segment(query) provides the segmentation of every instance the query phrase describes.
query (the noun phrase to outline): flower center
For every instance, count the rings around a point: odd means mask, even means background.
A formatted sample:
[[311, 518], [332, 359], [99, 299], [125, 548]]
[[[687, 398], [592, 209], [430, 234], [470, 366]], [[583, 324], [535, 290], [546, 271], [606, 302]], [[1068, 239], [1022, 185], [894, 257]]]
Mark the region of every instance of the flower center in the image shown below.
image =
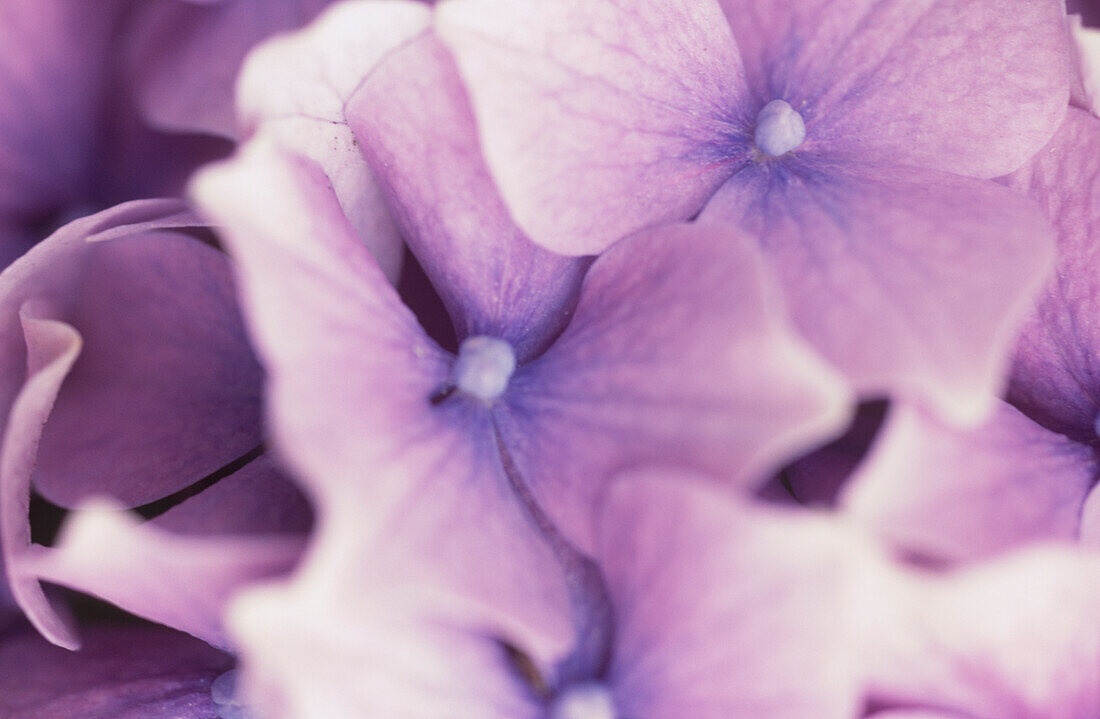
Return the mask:
[[616, 715], [612, 695], [606, 686], [600, 683], [587, 683], [566, 688], [555, 701], [551, 709], [550, 719], [615, 719]]
[[464, 340], [459, 349], [458, 356], [452, 371], [452, 379], [457, 390], [469, 396], [488, 402], [494, 401], [503, 394], [516, 367], [516, 359], [514, 351], [510, 344], [502, 339], [486, 336], [473, 336]]
[[754, 142], [760, 151], [772, 157], [779, 157], [797, 148], [805, 139], [805, 126], [802, 116], [784, 100], [777, 99], [769, 102], [763, 107], [758, 115], [754, 136]]

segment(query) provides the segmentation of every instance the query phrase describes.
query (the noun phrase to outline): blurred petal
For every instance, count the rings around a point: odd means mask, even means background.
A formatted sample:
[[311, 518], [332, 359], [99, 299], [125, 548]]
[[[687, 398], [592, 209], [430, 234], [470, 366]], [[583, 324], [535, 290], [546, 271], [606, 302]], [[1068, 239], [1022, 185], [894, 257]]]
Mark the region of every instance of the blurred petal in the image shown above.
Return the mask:
[[1001, 384], [1013, 335], [1049, 271], [1051, 254], [1050, 227], [1036, 207], [993, 183], [928, 171], [880, 166], [849, 167], [807, 162], [762, 166], [737, 174], [707, 207], [700, 221], [737, 224], [758, 238], [780, 279], [797, 326], [817, 349], [840, 368], [866, 394], [897, 393], [918, 395], [955, 422], [976, 423], [986, 415]]
[[853, 638], [847, 618], [851, 573], [861, 559], [842, 534], [823, 520], [757, 511], [683, 478], [657, 480], [655, 476], [622, 480], [613, 493], [604, 520], [600, 554], [617, 608], [619, 640], [610, 678], [621, 716], [643, 719], [759, 719], [847, 718], [855, 715], [858, 693]]
[[568, 322], [588, 261], [555, 255], [533, 244], [515, 227], [484, 165], [473, 116], [453, 62], [434, 37], [428, 34], [395, 53], [365, 81], [348, 106], [349, 121], [380, 180], [412, 250], [435, 285], [459, 331], [459, 341], [470, 335], [490, 335], [510, 341], [521, 364], [544, 350]]
[[289, 573], [303, 552], [304, 540], [301, 536], [231, 537], [186, 537], [143, 524], [112, 503], [91, 503], [76, 511], [64, 528], [55, 549], [37, 548], [26, 565], [42, 580], [62, 584], [106, 600], [134, 614], [184, 631], [222, 648], [232, 645], [221, 624], [225, 606], [232, 595], [252, 582]]
[[775, 98], [785, 99], [805, 117], [807, 137], [805, 150], [816, 149], [865, 161], [881, 161], [990, 178], [1015, 170], [1048, 140], [1066, 111], [1070, 57], [1063, 4], [1055, 0], [1024, 2], [1017, 0], [910, 0], [902, 3], [879, 0], [797, 0], [762, 4], [747, 0], [720, 0], [742, 53], [746, 76], [758, 107]]
[[436, 30], [452, 50], [471, 95], [489, 168], [518, 224], [535, 241], [556, 252], [581, 255], [598, 253], [620, 238], [649, 225], [690, 218], [730, 172], [731, 162], [747, 152], [746, 137], [728, 137], [753, 119], [742, 115], [745, 92], [741, 61], [717, 3], [646, 0], [625, 7], [609, 0], [448, 0], [438, 7]]
[[163, 129], [187, 132], [202, 132], [234, 137], [236, 125], [233, 104], [233, 95], [238, 72], [249, 50], [261, 40], [273, 34], [302, 26], [332, 0], [231, 0], [222, 3], [167, 2], [144, 3], [128, 31], [131, 41], [128, 53], [128, 73], [134, 77], [142, 110], [151, 123]]
[[972, 560], [1041, 540], [1074, 541], [1078, 538], [1082, 506], [1098, 474], [1097, 460], [1092, 449], [1044, 429], [1005, 403], [1000, 403], [993, 417], [977, 429], [962, 431], [946, 426], [922, 411], [906, 405], [894, 405], [880, 440], [846, 491], [842, 504], [851, 514], [900, 547], [919, 556], [941, 561]]
[[244, 66], [239, 84], [238, 106], [243, 122], [249, 130], [261, 127], [289, 151], [309, 158], [323, 166], [350, 221], [391, 281], [395, 281], [400, 268], [402, 244], [373, 175], [348, 124], [344, 109], [367, 75], [384, 56], [426, 29], [431, 11], [420, 2], [367, 0], [338, 4], [303, 31], [269, 41], [252, 53]]
[[[261, 134], [236, 159], [201, 172], [191, 187], [204, 211], [224, 225], [222, 235], [238, 261], [245, 310], [269, 375], [268, 410], [275, 444], [291, 469], [314, 492], [355, 491], [378, 459], [402, 453], [406, 439], [439, 426], [430, 415], [430, 398], [448, 378], [450, 358], [427, 338], [348, 222], [327, 179], [318, 166], [285, 153]], [[382, 498], [387, 482], [378, 481], [375, 500], [367, 509], [385, 515], [392, 504]], [[397, 481], [392, 488], [398, 498], [405, 491]]]
[[1100, 345], [1100, 328], [1094, 320], [1100, 312], [1100, 285], [1095, 272], [1100, 257], [1100, 119], [1071, 108], [1063, 126], [1045, 150], [1008, 179], [1010, 186], [1037, 199], [1057, 230], [1057, 265], [1018, 342], [1009, 395], [1010, 401], [1040, 424], [1084, 442], [1096, 441], [1095, 423], [1100, 413], [1100, 363], [1096, 360]]
[[887, 705], [926, 707], [970, 717], [1025, 717], [1037, 719], [1092, 719], [1100, 702], [1100, 614], [1100, 557], [1091, 552], [1038, 548], [936, 580], [918, 577], [870, 588], [866, 598], [875, 605], [862, 616], [879, 616], [867, 625], [871, 650], [865, 660], [874, 696]]
[[159, 628], [133, 627], [103, 627], [88, 631], [84, 650], [74, 653], [50, 645], [31, 633], [6, 637], [0, 643], [0, 713], [7, 719], [207, 719], [214, 716], [216, 708], [210, 696], [210, 685], [217, 676], [230, 668], [232, 660], [224, 654], [195, 639]]
[[574, 319], [547, 353], [516, 373], [501, 421], [503, 437], [541, 504], [577, 538], [588, 531], [575, 523], [591, 511], [611, 474], [626, 468], [654, 464], [694, 469], [742, 485], [759, 482], [793, 456], [841, 430], [850, 415], [848, 387], [789, 330], [777, 293], [750, 241], [711, 227], [675, 225], [630, 237], [599, 258], [588, 272]]

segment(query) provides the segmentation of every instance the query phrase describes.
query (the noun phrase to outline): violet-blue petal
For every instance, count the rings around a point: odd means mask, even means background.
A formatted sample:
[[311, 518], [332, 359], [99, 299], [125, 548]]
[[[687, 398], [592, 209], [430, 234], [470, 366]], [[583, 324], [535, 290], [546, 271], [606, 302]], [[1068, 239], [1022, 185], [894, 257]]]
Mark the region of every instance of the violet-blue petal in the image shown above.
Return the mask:
[[237, 95], [238, 114], [245, 129], [250, 132], [261, 126], [287, 150], [311, 158], [323, 167], [334, 187], [346, 215], [392, 281], [397, 279], [404, 245], [381, 196], [379, 187], [347, 122], [346, 106], [354, 93], [378, 62], [395, 48], [427, 29], [431, 11], [420, 2], [364, 0], [337, 4], [301, 32], [274, 38], [252, 52], [242, 68]]
[[977, 177], [995, 177], [1016, 169], [1050, 138], [1065, 112], [1071, 56], [1062, 4], [1056, 0], [1013, 0], [918, 0], [900, 3], [883, 0], [797, 0], [762, 4], [751, 0], [720, 0], [733, 30], [757, 108], [774, 98], [784, 99], [804, 115], [808, 148], [863, 161], [879, 161], [954, 172]]
[[407, 242], [443, 299], [458, 330], [459, 341], [471, 335], [490, 335], [510, 342], [521, 364], [540, 352], [560, 333], [570, 317], [588, 261], [556, 255], [535, 245], [518, 230], [504, 206], [484, 164], [473, 115], [452, 59], [432, 35], [425, 35], [392, 55], [366, 79], [347, 107], [350, 124], [379, 179], [401, 225]]
[[247, 584], [288, 574], [302, 555], [305, 543], [303, 535], [233, 536], [182, 536], [139, 521], [122, 511], [122, 506], [109, 502], [91, 502], [76, 510], [63, 527], [55, 548], [36, 547], [22, 563], [26, 570], [43, 581], [61, 584], [96, 596], [137, 615], [193, 635], [221, 648], [233, 646], [222, 625], [225, 608], [232, 596]]
[[[200, 173], [193, 188], [204, 210], [223, 223], [225, 237], [239, 263], [246, 308], [268, 371], [270, 423], [277, 449], [319, 503], [322, 535], [335, 535], [341, 556], [373, 556], [381, 542], [405, 551], [378, 551], [375, 560], [354, 559], [355, 570], [342, 580], [365, 588], [375, 581], [411, 584], [429, 574], [445, 587], [497, 603], [502, 611], [523, 616], [539, 608], [516, 588], [515, 575], [556, 563], [506, 481], [484, 408], [460, 402], [437, 407], [429, 400], [449, 379], [451, 358], [426, 336], [354, 232], [318, 165], [288, 155], [262, 136], [254, 139], [236, 160]], [[558, 574], [542, 571], [533, 582], [543, 591], [565, 592]]]
[[1082, 508], [1100, 470], [1092, 448], [1040, 427], [1007, 403], [999, 402], [994, 415], [980, 427], [964, 431], [947, 426], [925, 411], [903, 404], [894, 405], [879, 441], [846, 489], [842, 502], [844, 510], [904, 551], [936, 562], [971, 561], [1040, 541], [1077, 541]]
[[131, 76], [142, 111], [151, 124], [170, 131], [202, 132], [235, 137], [237, 128], [233, 100], [237, 75], [249, 50], [268, 36], [303, 26], [329, 4], [332, 0], [228, 0], [220, 3], [200, 3], [175, 1], [146, 3], [138, 9], [129, 31], [126, 72]]
[[1007, 180], [1010, 186], [1037, 199], [1057, 230], [1057, 266], [1018, 340], [1008, 398], [1034, 420], [1055, 431], [1061, 432], [1081, 441], [1096, 441], [1095, 421], [1100, 413], [1100, 366], [1096, 359], [1100, 346], [1100, 330], [1094, 320], [1100, 310], [1100, 289], [1095, 270], [1100, 258], [1097, 242], [1100, 238], [1100, 120], [1076, 109], [1070, 109], [1065, 122], [1047, 148]]
[[654, 464], [692, 469], [743, 487], [760, 481], [792, 457], [842, 430], [849, 416], [852, 401], [846, 384], [794, 335], [787, 323], [782, 304], [751, 239], [708, 226], [678, 224], [630, 237], [600, 257], [589, 270], [573, 320], [547, 353], [516, 373], [500, 419], [502, 436], [542, 505], [584, 543], [585, 527], [577, 525], [596, 504], [611, 474], [626, 468]]
[[215, 678], [233, 666], [230, 657], [193, 638], [163, 629], [146, 627], [104, 627], [88, 631], [85, 649], [74, 653], [51, 645], [32, 633], [6, 635], [0, 642], [0, 713], [7, 719], [207, 719], [215, 716], [216, 707], [210, 696], [210, 687]]
[[779, 277], [796, 326], [824, 356], [841, 369], [864, 395], [878, 396], [885, 392], [919, 396], [954, 421], [975, 423], [989, 410], [1006, 372], [1011, 342], [1048, 273], [1052, 257], [1052, 229], [1037, 207], [994, 183], [931, 171], [876, 165], [840, 164], [807, 160], [801, 163], [761, 165], [737, 174], [708, 205], [699, 221], [725, 226], [736, 224], [758, 238]]
[[605, 511], [599, 555], [615, 602], [618, 631], [616, 651], [608, 681], [613, 687], [619, 715], [640, 719], [674, 719], [687, 716], [703, 719], [793, 719], [854, 717], [860, 689], [848, 612], [852, 578], [861, 556], [849, 537], [823, 519], [763, 511], [733, 501], [716, 489], [693, 484], [688, 478], [651, 475], [620, 480]]
[[[646, 0], [625, 6], [604, 0], [565, 0], [516, 2], [512, 0], [452, 0], [438, 5], [435, 30], [452, 50], [470, 92], [488, 165], [517, 223], [536, 243], [567, 254], [595, 254], [629, 233], [663, 221], [688, 219], [728, 175], [730, 155], [747, 153], [746, 137], [727, 137], [752, 121], [745, 108], [746, 92], [739, 54], [718, 5], [711, 0], [687, 3], [670, 0]], [[734, 149], [720, 150], [725, 139]]]

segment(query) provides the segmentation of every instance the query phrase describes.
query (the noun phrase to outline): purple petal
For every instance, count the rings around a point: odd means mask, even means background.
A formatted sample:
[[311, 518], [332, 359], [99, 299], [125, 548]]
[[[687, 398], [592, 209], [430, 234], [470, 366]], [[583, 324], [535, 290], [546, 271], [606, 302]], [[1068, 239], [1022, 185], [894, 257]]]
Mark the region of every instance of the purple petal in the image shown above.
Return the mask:
[[258, 139], [234, 162], [201, 173], [194, 188], [205, 209], [226, 224], [225, 236], [239, 261], [246, 303], [269, 371], [271, 422], [278, 448], [321, 504], [322, 530], [339, 557], [358, 556], [339, 579], [355, 588], [336, 591], [337, 596], [369, 598], [377, 585], [436, 584], [469, 594], [520, 616], [541, 611], [520, 588], [516, 575], [534, 574], [535, 593], [564, 592], [558, 573], [534, 571], [554, 562], [504, 478], [486, 412], [462, 402], [433, 408], [430, 398], [449, 378], [451, 359], [427, 338], [351, 228], [318, 167], [282, 153]]
[[[71, 507], [91, 494], [106, 493], [133, 507], [174, 492], [230, 462], [261, 442], [261, 371], [250, 350], [237, 306], [227, 257], [191, 237], [176, 233], [144, 232], [117, 240], [73, 244], [77, 271], [62, 296], [44, 294], [47, 299], [64, 304], [58, 312], [82, 334], [84, 347], [58, 398], [43, 436], [33, 483], [52, 502]], [[52, 264], [41, 271], [59, 271]], [[61, 234], [47, 242], [64, 241]]]
[[154, 2], [143, 5], [128, 31], [132, 40], [127, 52], [129, 61], [128, 74], [134, 77], [142, 110], [152, 124], [172, 131], [203, 132], [233, 137], [236, 129], [233, 100], [236, 77], [248, 51], [261, 40], [276, 33], [302, 26], [332, 0], [230, 0], [214, 4], [174, 2]]
[[205, 644], [184, 635], [162, 629], [130, 627], [103, 627], [88, 632], [84, 650], [75, 653], [54, 647], [32, 634], [9, 636], [0, 641], [0, 714], [9, 719], [206, 719], [215, 716], [216, 707], [210, 696], [210, 686], [214, 679], [232, 666], [230, 658]]
[[898, 546], [916, 555], [941, 561], [971, 560], [1040, 540], [1076, 541], [1079, 531], [1081, 508], [1099, 472], [1093, 450], [1040, 427], [1009, 405], [1001, 402], [992, 418], [977, 429], [962, 431], [947, 426], [915, 408], [895, 404], [879, 442], [844, 494], [843, 506], [855, 517]]
[[707, 207], [700, 222], [736, 223], [759, 239], [783, 285], [796, 325], [817, 349], [844, 371], [862, 392], [871, 396], [887, 392], [919, 395], [955, 421], [974, 423], [987, 413], [1002, 379], [1013, 334], [1048, 272], [1051, 252], [1049, 225], [1034, 206], [993, 183], [928, 171], [880, 166], [852, 167], [808, 162], [762, 165], [736, 175]]
[[349, 99], [378, 62], [392, 50], [426, 29], [431, 13], [422, 3], [401, 1], [338, 4], [303, 31], [269, 41], [252, 53], [242, 69], [237, 103], [244, 124], [251, 130], [261, 126], [287, 150], [313, 159], [324, 168], [351, 223], [391, 279], [396, 280], [402, 257], [402, 244], [373, 175], [347, 123], [345, 111]]
[[881, 161], [984, 177], [996, 177], [1016, 169], [1050, 138], [1066, 109], [1070, 55], [1062, 3], [1050, 0], [1022, 3], [1017, 0], [916, 0], [900, 3], [881, 0], [797, 0], [760, 5], [752, 0], [720, 0], [738, 43], [757, 109], [772, 99], [785, 99], [805, 117], [808, 148], [818, 149], [865, 161]]
[[[488, 164], [517, 223], [533, 240], [556, 252], [593, 255], [630, 232], [664, 221], [690, 218], [730, 172], [730, 162], [746, 149], [745, 137], [728, 137], [752, 118], [742, 117], [745, 94], [741, 63], [728, 27], [716, 3], [649, 0], [631, 3], [629, 9], [608, 0], [563, 0], [519, 2], [512, 0], [455, 0], [438, 6], [436, 30], [452, 50], [470, 91]], [[709, 151], [726, 139], [733, 149]]]
[[455, 322], [460, 340], [472, 335], [489, 335], [509, 341], [521, 363], [543, 351], [569, 320], [587, 261], [557, 256], [533, 244], [514, 225], [495, 188], [482, 159], [475, 123], [461, 82], [450, 56], [430, 34], [396, 52], [366, 80], [347, 107], [351, 125], [380, 180], [413, 252], [436, 287]]
[[[504, 649], [492, 639], [496, 628], [455, 609], [461, 602], [437, 596], [447, 608], [444, 612], [410, 612], [408, 608], [424, 605], [424, 596], [416, 593], [386, 597], [359, 595], [355, 604], [336, 605], [301, 585], [293, 591], [250, 592], [234, 605], [233, 620], [242, 640], [243, 662], [246, 669], [245, 694], [262, 716], [310, 717], [357, 717], [363, 719], [543, 719], [545, 710], [525, 689], [517, 673], [510, 671]], [[310, 657], [309, 670], [303, 668], [302, 657]]]
[[742, 485], [758, 482], [795, 455], [844, 428], [851, 407], [846, 385], [790, 332], [781, 304], [750, 241], [714, 228], [696, 225], [674, 225], [630, 237], [599, 258], [588, 272], [574, 319], [547, 353], [516, 373], [501, 426], [504, 439], [543, 505], [583, 538], [582, 521], [614, 471], [652, 464], [690, 468]]
[[19, 317], [25, 331], [27, 378], [11, 405], [0, 451], [0, 544], [10, 591], [34, 626], [52, 643], [71, 649], [80, 645], [67, 621], [51, 606], [35, 576], [26, 566], [27, 554], [31, 541], [29, 518], [30, 480], [42, 431], [61, 385], [80, 352], [80, 336], [71, 326], [57, 321], [38, 317], [46, 308], [28, 302], [19, 310]]
[[619, 715], [641, 719], [733, 719], [831, 717], [853, 717], [858, 697], [852, 641], [846, 620], [850, 575], [857, 559], [840, 532], [821, 520], [763, 512], [739, 505], [712, 489], [657, 475], [620, 481], [605, 513], [600, 554], [616, 604], [619, 640], [609, 680], [614, 687]]
[[1061, 129], [1045, 150], [1007, 180], [1014, 189], [1025, 192], [1038, 201], [1057, 229], [1057, 271], [1048, 283], [1019, 340], [1010, 387], [1010, 400], [1036, 421], [1053, 430], [1087, 442], [1096, 440], [1095, 422], [1100, 412], [1100, 367], [1096, 356], [1100, 348], [1100, 330], [1094, 320], [1100, 310], [1100, 295], [1095, 270], [1100, 258], [1098, 245], [1100, 222], [1100, 120], [1072, 108]]
[[191, 634], [219, 647], [232, 645], [221, 624], [227, 602], [239, 589], [259, 580], [288, 574], [301, 556], [305, 543], [301, 536], [187, 537], [164, 531], [122, 513], [119, 506], [110, 503], [90, 504], [79, 510], [64, 526], [56, 548], [36, 548], [24, 565], [40, 579], [64, 585], [100, 597], [132, 613]]
[[309, 503], [297, 486], [278, 469], [275, 462], [265, 453], [234, 473], [170, 509], [153, 520], [154, 525], [170, 531], [188, 534], [205, 535], [283, 533], [304, 534], [312, 527], [313, 518]]

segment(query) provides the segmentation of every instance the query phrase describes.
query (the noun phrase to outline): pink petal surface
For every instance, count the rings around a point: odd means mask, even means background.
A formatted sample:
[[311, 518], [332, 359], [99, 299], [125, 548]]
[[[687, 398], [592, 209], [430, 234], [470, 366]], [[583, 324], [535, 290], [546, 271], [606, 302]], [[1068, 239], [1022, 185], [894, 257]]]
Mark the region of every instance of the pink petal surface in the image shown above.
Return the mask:
[[1040, 427], [1008, 404], [1000, 403], [994, 415], [982, 426], [965, 432], [952, 428], [913, 406], [894, 405], [883, 434], [845, 492], [841, 503], [846, 511], [903, 550], [938, 561], [971, 561], [1041, 540], [1074, 542], [1079, 537], [1082, 506], [1098, 475], [1097, 463], [1092, 449]]
[[728, 158], [705, 151], [752, 117], [741, 117], [745, 91], [740, 58], [717, 4], [710, 1], [685, 3], [668, 0], [646, 0], [625, 6], [604, 0], [515, 1], [511, 0], [448, 0], [437, 7], [435, 30], [453, 51], [472, 98], [487, 162], [519, 226], [535, 241], [555, 251], [571, 254], [596, 254], [624, 235], [662, 221], [689, 219], [729, 173]]
[[864, 614], [869, 641], [866, 662], [874, 695], [885, 704], [926, 708], [967, 717], [1025, 717], [1037, 719], [1092, 719], [1100, 702], [1100, 677], [1096, 669], [1100, 656], [1100, 637], [1096, 609], [1100, 594], [1100, 558], [1095, 552], [1037, 547], [970, 570], [933, 580], [918, 577], [867, 586], [866, 598], [875, 605]]
[[420, 2], [361, 0], [337, 4], [301, 32], [272, 39], [253, 51], [245, 63], [238, 84], [237, 105], [241, 123], [250, 132], [261, 126], [286, 149], [319, 162], [332, 182], [346, 215], [389, 277], [396, 282], [402, 258], [402, 241], [382, 198], [377, 182], [347, 122], [346, 106], [352, 96], [382, 58], [427, 29], [431, 11]]
[[636, 466], [657, 465], [692, 468], [741, 487], [759, 482], [786, 460], [843, 428], [851, 407], [846, 385], [790, 332], [783, 309], [750, 241], [714, 228], [695, 225], [674, 225], [629, 238], [599, 258], [588, 273], [573, 320], [547, 353], [516, 373], [500, 422], [503, 437], [541, 504], [585, 545], [584, 526], [575, 522], [589, 515], [611, 474]]
[[619, 631], [616, 653], [610, 676], [621, 715], [643, 719], [672, 719], [689, 716], [705, 719], [853, 717], [859, 694], [854, 650], [847, 615], [851, 576], [859, 558], [845, 534], [821, 519], [759, 511], [732, 501], [715, 489], [652, 474], [620, 481], [608, 504], [599, 551], [616, 604]]
[[228, 656], [193, 638], [163, 629], [142, 627], [101, 627], [87, 632], [87, 643], [82, 651], [73, 653], [51, 645], [34, 634], [8, 635], [0, 642], [0, 713], [7, 719], [207, 719], [215, 716], [216, 707], [210, 696], [210, 684], [233, 663]]
[[1071, 109], [1061, 129], [1045, 150], [1008, 179], [1009, 186], [1038, 200], [1057, 230], [1057, 266], [1028, 321], [1017, 346], [1008, 398], [1036, 421], [1053, 430], [1084, 441], [1096, 440], [1095, 420], [1100, 412], [1100, 367], [1096, 361], [1100, 333], [1094, 319], [1100, 310], [1100, 287], [1094, 271], [1100, 259], [1096, 241], [1100, 238], [1100, 121], [1081, 110]]
[[867, 396], [893, 391], [922, 399], [956, 422], [977, 423], [992, 408], [992, 397], [1002, 383], [1010, 345], [1048, 273], [1052, 256], [1051, 229], [1037, 208], [995, 184], [931, 171], [882, 166], [845, 166], [811, 161], [795, 166], [763, 165], [736, 175], [707, 206], [699, 222], [723, 226], [735, 223], [757, 238], [778, 275], [797, 328]]
[[148, 525], [121, 511], [119, 504], [93, 502], [82, 507], [66, 522], [55, 548], [36, 548], [24, 565], [42, 580], [60, 584], [100, 597], [134, 614], [191, 634], [223, 649], [233, 646], [221, 623], [226, 604], [237, 591], [251, 583], [286, 574], [294, 567], [305, 546], [301, 536], [185, 537]]
[[588, 261], [555, 255], [533, 244], [516, 227], [499, 196], [481, 156], [476, 127], [463, 86], [452, 60], [433, 35], [424, 36], [389, 57], [363, 84], [346, 108], [350, 123], [383, 186], [408, 243], [444, 301], [461, 340], [470, 335], [489, 335], [509, 341], [521, 363], [543, 351], [569, 320]]
[[758, 107], [775, 98], [784, 99], [805, 116], [808, 147], [864, 161], [881, 161], [989, 178], [1017, 169], [1049, 139], [1065, 113], [1071, 52], [1066, 32], [1064, 6], [1056, 0], [917, 0], [909, 2], [882, 0], [797, 0], [762, 4], [746, 0], [721, 0], [743, 59], [745, 73]]

